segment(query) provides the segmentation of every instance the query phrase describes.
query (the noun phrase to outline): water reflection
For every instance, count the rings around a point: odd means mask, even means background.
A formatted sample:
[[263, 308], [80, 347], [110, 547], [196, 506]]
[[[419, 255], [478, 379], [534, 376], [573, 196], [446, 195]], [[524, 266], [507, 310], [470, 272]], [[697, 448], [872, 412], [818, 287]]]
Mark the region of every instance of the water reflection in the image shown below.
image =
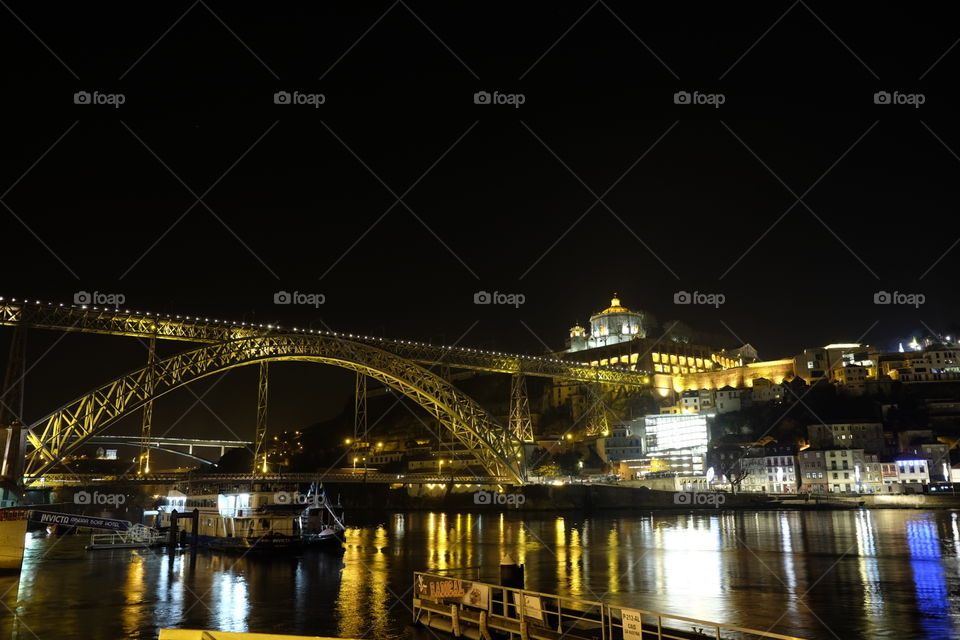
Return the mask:
[[847, 511], [840, 512], [666, 513], [622, 517], [570, 515], [522, 518], [518, 513], [392, 513], [381, 523], [348, 530], [343, 557], [318, 552], [283, 558], [257, 558], [199, 554], [192, 564], [189, 556], [142, 551], [84, 552], [85, 537], [31, 538], [21, 579], [0, 576], [0, 598], [19, 618], [0, 616], [0, 638], [122, 637], [155, 638], [160, 627], [216, 628], [226, 630], [395, 639], [407, 636], [412, 570], [424, 569], [496, 581], [499, 559], [506, 553], [526, 565], [527, 585], [533, 589], [763, 628], [808, 638], [835, 637], [960, 638], [958, 617], [960, 525], [955, 512]]
[[916, 593], [917, 607], [922, 614], [921, 623], [928, 633], [933, 634], [949, 631], [949, 626], [944, 626], [943, 621], [949, 612], [949, 603], [945, 582], [944, 568], [941, 558], [940, 542], [935, 523], [930, 514], [907, 521], [907, 538], [911, 559], [911, 566]]

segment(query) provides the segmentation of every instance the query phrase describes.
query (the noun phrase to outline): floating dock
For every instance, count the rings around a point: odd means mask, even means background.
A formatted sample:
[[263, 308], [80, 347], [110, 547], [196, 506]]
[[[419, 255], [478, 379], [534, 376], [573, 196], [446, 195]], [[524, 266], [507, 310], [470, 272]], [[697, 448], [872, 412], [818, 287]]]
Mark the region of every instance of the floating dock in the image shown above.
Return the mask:
[[490, 640], [496, 634], [508, 634], [521, 640], [662, 640], [702, 640], [709, 638], [716, 640], [805, 640], [797, 637], [660, 612], [626, 608], [599, 602], [456, 578], [446, 575], [414, 572], [413, 621], [435, 630], [474, 640]]

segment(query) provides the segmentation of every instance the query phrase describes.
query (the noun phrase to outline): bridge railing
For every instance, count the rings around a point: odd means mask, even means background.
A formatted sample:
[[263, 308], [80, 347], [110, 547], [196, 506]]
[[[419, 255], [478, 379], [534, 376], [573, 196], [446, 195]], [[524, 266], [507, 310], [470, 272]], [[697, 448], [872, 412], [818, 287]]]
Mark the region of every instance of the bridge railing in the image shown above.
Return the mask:
[[798, 637], [714, 622], [681, 615], [615, 606], [602, 602], [455, 578], [448, 575], [414, 572], [413, 621], [461, 637], [489, 638], [494, 633], [510, 634], [534, 640], [555, 640], [560, 637], [575, 640], [690, 640], [711, 638], [715, 640], [804, 640]]

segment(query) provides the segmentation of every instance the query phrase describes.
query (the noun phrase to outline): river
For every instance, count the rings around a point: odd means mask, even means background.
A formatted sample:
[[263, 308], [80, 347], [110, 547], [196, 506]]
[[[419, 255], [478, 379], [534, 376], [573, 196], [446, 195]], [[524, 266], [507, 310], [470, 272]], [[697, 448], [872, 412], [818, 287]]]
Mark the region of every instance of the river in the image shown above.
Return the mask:
[[0, 576], [0, 637], [35, 640], [140, 638], [155, 640], [162, 627], [179, 627], [385, 639], [433, 636], [409, 630], [412, 571], [467, 569], [458, 575], [495, 581], [499, 562], [505, 552], [526, 565], [527, 588], [774, 631], [809, 638], [960, 639], [960, 524], [957, 512], [901, 510], [657, 513], [638, 515], [532, 515], [516, 513], [397, 513], [349, 530], [344, 557], [316, 551], [295, 557], [255, 558], [205, 553], [168, 555], [161, 550], [83, 551], [88, 536], [51, 537], [31, 533], [21, 576]]

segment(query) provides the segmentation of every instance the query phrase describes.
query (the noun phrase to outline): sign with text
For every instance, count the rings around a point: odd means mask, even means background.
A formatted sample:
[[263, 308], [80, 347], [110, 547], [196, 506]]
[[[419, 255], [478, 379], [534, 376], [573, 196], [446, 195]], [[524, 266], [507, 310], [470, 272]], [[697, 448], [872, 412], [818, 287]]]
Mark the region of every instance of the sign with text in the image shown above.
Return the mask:
[[416, 580], [417, 597], [438, 601], [456, 602], [483, 609], [489, 609], [490, 595], [490, 587], [484, 584], [452, 578], [445, 578], [418, 574]]
[[642, 621], [640, 612], [628, 609], [621, 609], [621, 618], [623, 630], [623, 640], [643, 640], [642, 631]]
[[[543, 621], [543, 615], [541, 605], [541, 601], [539, 596], [532, 596], [524, 594], [523, 597], [523, 613], [525, 617]], [[520, 593], [513, 593], [514, 604], [519, 608], [520, 606]]]
[[40, 524], [85, 527], [115, 531], [127, 531], [131, 525], [129, 521], [63, 513], [32, 510], [29, 514], [29, 520]]
[[443, 578], [418, 574], [416, 580], [417, 594], [419, 597], [439, 601], [452, 598], [459, 600], [466, 594], [465, 584], [470, 585], [461, 580], [450, 578]]

